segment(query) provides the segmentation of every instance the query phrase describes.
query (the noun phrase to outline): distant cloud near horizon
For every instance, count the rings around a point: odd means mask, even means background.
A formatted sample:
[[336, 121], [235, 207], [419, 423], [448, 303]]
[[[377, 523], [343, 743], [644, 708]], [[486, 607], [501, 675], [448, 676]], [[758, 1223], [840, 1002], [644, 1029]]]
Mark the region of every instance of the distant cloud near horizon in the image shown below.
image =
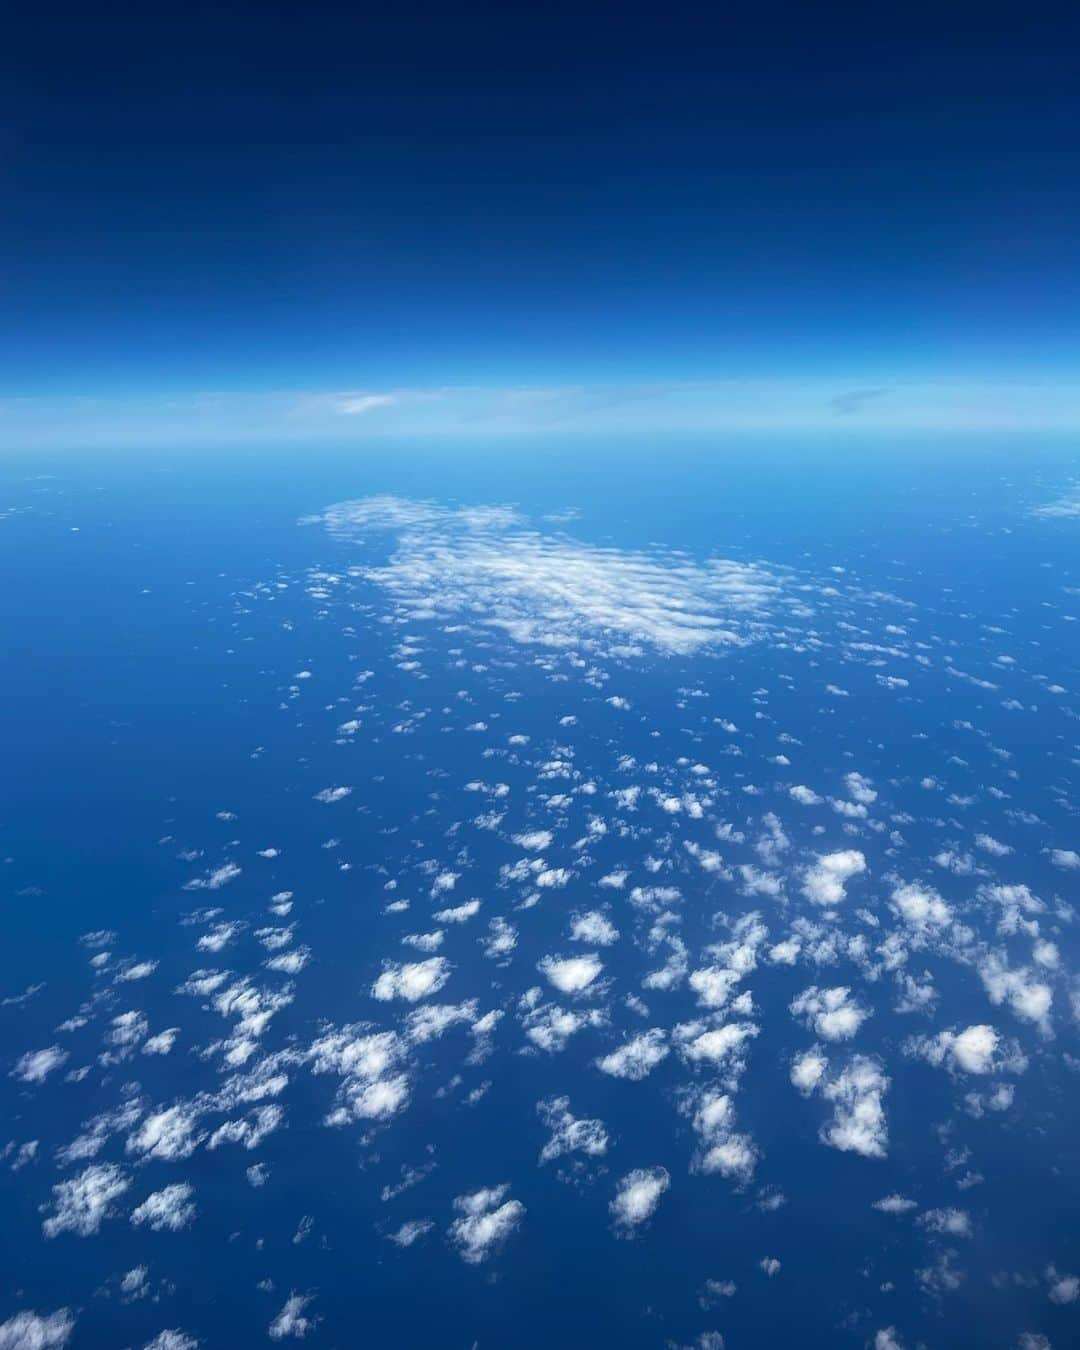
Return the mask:
[[353, 416], [365, 413], [377, 408], [391, 406], [398, 401], [394, 394], [360, 394], [344, 396], [340, 401], [337, 411], [347, 416]]
[[1080, 382], [1064, 383], [946, 379], [845, 387], [843, 382], [821, 377], [549, 386], [433, 386], [345, 392], [325, 390], [272, 390], [260, 393], [200, 392], [122, 397], [59, 396], [0, 399], [0, 453], [47, 449], [195, 447], [356, 440], [422, 435], [478, 438], [542, 435], [838, 434], [842, 425], [860, 433], [992, 432], [1075, 432], [1080, 426]]
[[856, 389], [840, 394], [833, 398], [831, 405], [835, 413], [842, 415], [848, 415], [861, 413], [867, 404], [883, 397], [892, 392], [890, 387], [877, 387]]

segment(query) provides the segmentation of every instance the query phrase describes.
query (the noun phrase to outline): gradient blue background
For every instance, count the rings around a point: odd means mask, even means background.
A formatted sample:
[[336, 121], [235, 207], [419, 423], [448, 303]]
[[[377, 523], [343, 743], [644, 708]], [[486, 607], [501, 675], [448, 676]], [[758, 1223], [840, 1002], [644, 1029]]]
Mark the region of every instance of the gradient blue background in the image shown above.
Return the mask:
[[0, 398], [396, 385], [592, 383], [751, 376], [1062, 378], [1075, 371], [1080, 280], [1077, 153], [1080, 17], [1075, 5], [896, 7], [856, 5], [674, 5], [655, 6], [317, 5], [299, 10], [270, 6], [55, 6], [9, 15], [0, 56], [0, 305]]

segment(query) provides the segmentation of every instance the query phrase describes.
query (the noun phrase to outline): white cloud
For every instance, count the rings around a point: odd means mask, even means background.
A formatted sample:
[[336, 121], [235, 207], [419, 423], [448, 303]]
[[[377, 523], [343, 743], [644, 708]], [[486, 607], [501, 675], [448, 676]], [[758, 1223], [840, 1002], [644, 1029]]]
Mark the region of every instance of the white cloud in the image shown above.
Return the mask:
[[525, 1213], [525, 1207], [518, 1201], [506, 1198], [510, 1187], [504, 1184], [457, 1197], [453, 1204], [460, 1216], [450, 1225], [449, 1236], [464, 1261], [477, 1265], [488, 1259], [497, 1247], [508, 1238], [519, 1225]]
[[292, 1292], [281, 1310], [269, 1325], [268, 1332], [271, 1339], [280, 1340], [286, 1337], [303, 1338], [314, 1328], [317, 1319], [307, 1316], [306, 1310], [313, 1300], [311, 1295], [302, 1295]]
[[648, 1169], [634, 1169], [618, 1182], [615, 1195], [609, 1206], [616, 1233], [623, 1237], [633, 1237], [639, 1228], [649, 1220], [655, 1212], [664, 1193], [670, 1187], [670, 1176], [662, 1166]]
[[561, 958], [549, 956], [543, 958], [537, 963], [537, 967], [553, 986], [562, 993], [571, 994], [584, 993], [594, 982], [603, 971], [603, 964], [595, 953], [580, 956]]
[[782, 576], [760, 565], [715, 558], [701, 565], [679, 558], [578, 544], [566, 538], [522, 531], [507, 534], [506, 508], [475, 508], [470, 512], [453, 512], [429, 504], [377, 498], [335, 504], [322, 515], [329, 529], [340, 535], [379, 527], [401, 531], [397, 551], [386, 567], [367, 569], [365, 576], [386, 589], [408, 621], [470, 617], [479, 623], [500, 629], [516, 642], [556, 648], [572, 646], [613, 651], [646, 646], [668, 654], [692, 652], [702, 647], [742, 643], [757, 635], [767, 610], [786, 601]]
[[41, 1083], [52, 1072], [63, 1064], [69, 1057], [68, 1052], [55, 1044], [43, 1049], [25, 1053], [18, 1060], [13, 1071], [14, 1076], [27, 1083]]
[[947, 1060], [950, 1067], [969, 1074], [983, 1075], [993, 1071], [1000, 1038], [994, 1028], [986, 1024], [971, 1025], [960, 1032], [944, 1031], [932, 1038], [913, 1038], [904, 1048], [938, 1066]]
[[336, 411], [340, 414], [346, 416], [357, 416], [380, 408], [394, 405], [398, 400], [394, 394], [386, 393], [369, 393], [367, 394], [351, 394], [341, 396], [336, 405]]
[[142, 1053], [154, 1055], [165, 1055], [171, 1052], [180, 1029], [175, 1027], [166, 1029], [147, 1039], [142, 1047]]
[[969, 1238], [973, 1235], [970, 1217], [966, 1212], [953, 1207], [930, 1209], [920, 1215], [917, 1221], [921, 1227], [937, 1235]]
[[803, 894], [814, 903], [823, 906], [834, 906], [846, 899], [846, 883], [853, 877], [866, 871], [865, 855], [856, 850], [844, 850], [825, 855], [820, 855], [815, 863], [806, 869], [804, 876]]
[[817, 986], [810, 986], [789, 1005], [792, 1014], [803, 1019], [822, 1039], [834, 1041], [851, 1039], [870, 1013], [852, 1000], [848, 987], [837, 987], [819, 990]]
[[601, 911], [590, 911], [573, 917], [570, 933], [570, 940], [585, 942], [600, 946], [609, 946], [619, 939], [618, 931], [606, 916]]
[[741, 1067], [744, 1049], [747, 1042], [758, 1034], [758, 1027], [752, 1023], [728, 1023], [720, 1027], [700, 1030], [691, 1023], [689, 1035], [680, 1027], [681, 1052], [688, 1060], [707, 1063], [717, 1067], [729, 1065], [737, 1072]]
[[400, 999], [410, 1002], [416, 1002], [437, 992], [446, 984], [450, 976], [450, 965], [444, 957], [434, 957], [422, 962], [401, 964], [386, 961], [382, 972], [371, 989], [372, 996], [381, 1001]]
[[142, 1350], [198, 1350], [199, 1341], [183, 1332], [177, 1329], [167, 1329], [162, 1331], [144, 1346]]
[[1045, 1272], [1049, 1286], [1048, 1295], [1051, 1301], [1059, 1305], [1066, 1305], [1076, 1303], [1080, 1298], [1080, 1277], [1069, 1274], [1063, 1274], [1057, 1270], [1055, 1266], [1050, 1265]]
[[811, 1051], [796, 1061], [791, 1073], [792, 1081], [806, 1096], [817, 1091], [833, 1105], [833, 1119], [821, 1128], [820, 1136], [823, 1142], [842, 1151], [856, 1152], [866, 1157], [879, 1158], [886, 1156], [888, 1139], [883, 1099], [890, 1082], [876, 1059], [856, 1054], [841, 1072], [829, 1072], [828, 1060], [817, 1051]]
[[424, 1219], [420, 1220], [405, 1221], [395, 1232], [388, 1234], [388, 1239], [401, 1248], [407, 1248], [413, 1245], [435, 1227], [431, 1220]]
[[797, 1057], [793, 1063], [790, 1074], [791, 1082], [801, 1092], [808, 1094], [815, 1089], [829, 1068], [829, 1062], [826, 1056], [814, 1048]]
[[473, 899], [458, 906], [437, 911], [434, 916], [437, 922], [442, 923], [460, 924], [467, 921], [478, 913], [482, 903], [477, 899]]
[[564, 1096], [545, 1100], [538, 1104], [537, 1110], [545, 1124], [553, 1133], [541, 1151], [540, 1160], [542, 1164], [560, 1157], [569, 1152], [581, 1152], [591, 1157], [599, 1157], [606, 1153], [609, 1141], [603, 1122], [597, 1119], [575, 1118], [569, 1108], [569, 1098]]
[[1069, 519], [1080, 518], [1080, 485], [1074, 485], [1062, 496], [1048, 503], [1032, 508], [1031, 515], [1046, 519]]
[[873, 1203], [873, 1208], [883, 1213], [894, 1215], [901, 1215], [917, 1208], [917, 1202], [897, 1193], [893, 1193]]
[[535, 830], [513, 836], [513, 841], [521, 847], [530, 852], [542, 852], [551, 847], [554, 836], [550, 830]]
[[84, 1237], [97, 1233], [102, 1221], [113, 1213], [114, 1202], [129, 1189], [130, 1182], [121, 1169], [113, 1164], [92, 1164], [76, 1177], [60, 1182], [52, 1187], [54, 1212], [43, 1221], [43, 1232], [49, 1239], [63, 1232], [71, 1232]]
[[336, 786], [322, 789], [314, 795], [314, 800], [324, 804], [332, 804], [342, 800], [350, 795], [353, 790], [351, 786]]
[[145, 1225], [154, 1231], [179, 1231], [187, 1227], [196, 1217], [196, 1207], [191, 1201], [193, 1187], [186, 1183], [175, 1183], [152, 1194], [131, 1212], [131, 1223], [137, 1227]]
[[748, 1184], [752, 1178], [758, 1159], [758, 1151], [749, 1135], [735, 1131], [735, 1111], [730, 1095], [707, 1090], [699, 1099], [692, 1119], [693, 1127], [701, 1140], [702, 1146], [695, 1161], [696, 1168], [706, 1174], [717, 1173], [741, 1186]]
[[613, 1051], [597, 1060], [596, 1065], [604, 1074], [633, 1081], [642, 1081], [669, 1053], [664, 1031], [658, 1028], [653, 1028], [632, 1038]]
[[145, 1157], [171, 1161], [184, 1159], [190, 1156], [198, 1146], [203, 1136], [196, 1132], [197, 1116], [192, 1108], [183, 1103], [148, 1115], [127, 1140], [126, 1147], [128, 1152], [141, 1154]]
[[892, 902], [895, 909], [906, 922], [916, 929], [940, 927], [950, 922], [951, 914], [948, 906], [938, 892], [932, 888], [911, 884], [901, 884], [892, 891]]
[[218, 890], [241, 874], [242, 869], [237, 865], [229, 862], [209, 872], [205, 877], [193, 879], [184, 884], [183, 890]]
[[1011, 970], [1002, 954], [990, 952], [979, 967], [979, 973], [991, 1002], [995, 1005], [1006, 1003], [1019, 1019], [1036, 1024], [1047, 1035], [1050, 1029], [1049, 1017], [1053, 996], [1050, 986], [1033, 976], [1026, 966]]
[[75, 1318], [69, 1309], [63, 1308], [50, 1314], [40, 1315], [32, 1311], [22, 1311], [0, 1324], [0, 1350], [60, 1350], [67, 1345], [75, 1325]]
[[350, 1120], [386, 1120], [404, 1108], [409, 1098], [409, 1078], [405, 1071], [406, 1047], [396, 1032], [371, 1032], [360, 1026], [348, 1025], [341, 1028], [329, 1029], [313, 1043], [308, 1053], [315, 1074], [336, 1073], [341, 1079], [338, 1096], [339, 1107], [329, 1118], [331, 1124], [343, 1124]]

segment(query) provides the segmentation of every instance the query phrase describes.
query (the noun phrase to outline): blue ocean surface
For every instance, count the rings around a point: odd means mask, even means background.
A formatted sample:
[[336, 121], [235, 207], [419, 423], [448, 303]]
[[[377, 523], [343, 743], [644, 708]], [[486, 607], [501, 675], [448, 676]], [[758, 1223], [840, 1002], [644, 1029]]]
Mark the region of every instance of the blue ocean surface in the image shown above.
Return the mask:
[[1039, 1347], [1080, 1344], [1077, 897], [1080, 886], [1080, 499], [1073, 445], [959, 437], [902, 440], [576, 441], [548, 438], [327, 449], [9, 457], [0, 462], [0, 730], [5, 768], [0, 806], [3, 1287], [0, 1346], [227, 1348], [295, 1339], [326, 1347]]

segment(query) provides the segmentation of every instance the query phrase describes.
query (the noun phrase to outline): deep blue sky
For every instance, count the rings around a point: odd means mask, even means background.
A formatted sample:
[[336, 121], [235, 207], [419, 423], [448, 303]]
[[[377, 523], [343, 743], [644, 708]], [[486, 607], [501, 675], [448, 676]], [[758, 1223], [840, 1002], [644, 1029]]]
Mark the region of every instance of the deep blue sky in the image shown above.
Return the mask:
[[1073, 6], [946, 7], [943, 15], [868, 6], [721, 6], [409, 7], [406, 20], [390, 21], [390, 7], [359, 4], [275, 15], [269, 7], [94, 17], [83, 7], [49, 6], [43, 19], [8, 22], [0, 62], [0, 170], [3, 184], [0, 396], [141, 394], [173, 391], [635, 381], [763, 376], [1060, 377], [1074, 368], [1080, 299], [1077, 12]]

